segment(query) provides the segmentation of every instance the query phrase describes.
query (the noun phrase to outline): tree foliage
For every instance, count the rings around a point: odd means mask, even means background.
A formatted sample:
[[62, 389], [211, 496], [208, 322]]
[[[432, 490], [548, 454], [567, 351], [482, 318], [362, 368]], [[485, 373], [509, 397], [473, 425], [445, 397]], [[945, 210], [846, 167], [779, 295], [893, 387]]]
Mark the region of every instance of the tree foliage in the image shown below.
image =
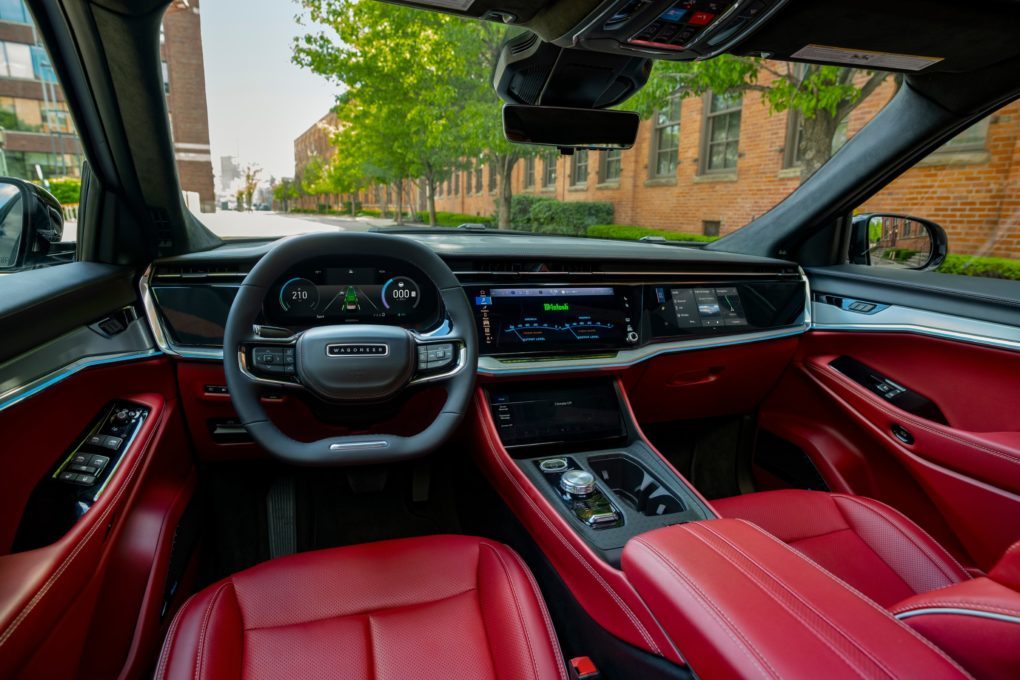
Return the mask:
[[404, 179], [418, 180], [428, 198], [430, 223], [436, 223], [435, 196], [438, 185], [449, 175], [484, 157], [498, 173], [500, 196], [507, 195], [505, 211], [509, 211], [509, 178], [519, 153], [503, 139], [499, 101], [491, 85], [491, 72], [507, 29], [502, 26], [382, 3], [351, 0], [302, 0], [301, 4], [313, 30], [295, 40], [293, 61], [344, 89], [336, 110], [342, 124], [333, 141], [339, 151], [329, 166], [312, 169], [331, 191], [351, 191], [377, 183], [396, 184], [399, 214]]
[[700, 96], [706, 93], [758, 93], [772, 113], [795, 111], [799, 117], [801, 127], [799, 155], [803, 179], [809, 176], [832, 155], [836, 135], [842, 121], [889, 77], [889, 73], [852, 68], [812, 64], [782, 63], [759, 58], [724, 55], [717, 58], [693, 62], [658, 61], [646, 87], [625, 104], [625, 108], [634, 108], [644, 116], [652, 115], [672, 93], [683, 97]]

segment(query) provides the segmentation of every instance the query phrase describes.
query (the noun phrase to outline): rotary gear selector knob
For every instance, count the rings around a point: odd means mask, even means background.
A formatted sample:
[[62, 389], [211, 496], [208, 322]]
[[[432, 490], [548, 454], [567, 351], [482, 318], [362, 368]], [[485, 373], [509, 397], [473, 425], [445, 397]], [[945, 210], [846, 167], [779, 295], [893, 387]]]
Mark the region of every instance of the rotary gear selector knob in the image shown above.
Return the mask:
[[560, 477], [560, 486], [563, 491], [571, 496], [585, 496], [589, 495], [595, 491], [595, 478], [591, 473], [581, 470], [569, 470]]

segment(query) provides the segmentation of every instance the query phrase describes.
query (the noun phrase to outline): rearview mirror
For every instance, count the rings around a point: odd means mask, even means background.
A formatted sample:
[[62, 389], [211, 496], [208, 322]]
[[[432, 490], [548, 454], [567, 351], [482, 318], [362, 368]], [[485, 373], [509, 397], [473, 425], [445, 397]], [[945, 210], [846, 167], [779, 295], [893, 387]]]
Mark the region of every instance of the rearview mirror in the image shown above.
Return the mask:
[[895, 214], [866, 213], [853, 217], [849, 258], [849, 263], [900, 269], [934, 270], [944, 262], [948, 251], [948, 243], [945, 231], [940, 225], [925, 219]]
[[636, 113], [608, 110], [512, 105], [504, 105], [503, 110], [503, 121], [506, 138], [513, 143], [553, 146], [561, 148], [602, 149], [630, 149], [636, 140], [640, 117]]
[[52, 194], [37, 185], [15, 178], [0, 177], [0, 271], [11, 271], [46, 264], [52, 244], [60, 242], [63, 234], [63, 217], [60, 204]]

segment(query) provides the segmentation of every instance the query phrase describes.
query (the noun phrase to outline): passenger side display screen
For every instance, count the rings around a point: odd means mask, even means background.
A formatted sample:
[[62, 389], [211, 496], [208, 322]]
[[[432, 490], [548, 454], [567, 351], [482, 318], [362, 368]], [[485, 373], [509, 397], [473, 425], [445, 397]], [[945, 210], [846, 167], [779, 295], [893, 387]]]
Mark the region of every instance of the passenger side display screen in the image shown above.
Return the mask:
[[513, 288], [474, 288], [468, 291], [474, 308], [482, 354], [538, 353], [552, 351], [580, 351], [621, 348], [626, 345], [627, 333], [633, 330], [627, 296], [614, 287], [570, 287], [537, 286]]
[[[747, 322], [739, 294], [735, 287], [723, 288], [670, 288], [668, 305], [675, 315], [677, 327], [681, 329], [688, 328], [706, 328], [728, 326], [746, 326]], [[657, 294], [661, 294], [661, 289], [657, 289]]]

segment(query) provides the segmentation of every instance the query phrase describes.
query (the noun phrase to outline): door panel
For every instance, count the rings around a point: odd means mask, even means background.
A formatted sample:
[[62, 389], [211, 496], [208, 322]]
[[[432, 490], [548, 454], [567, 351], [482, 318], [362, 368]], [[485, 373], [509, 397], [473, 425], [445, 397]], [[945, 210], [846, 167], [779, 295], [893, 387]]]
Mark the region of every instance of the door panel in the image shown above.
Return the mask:
[[[164, 358], [119, 362], [84, 368], [54, 381], [0, 410], [0, 430], [6, 434], [0, 456], [5, 472], [5, 493], [0, 496], [0, 677], [66, 677], [78, 673], [82, 653], [93, 625], [116, 631], [115, 640], [99, 638], [101, 648], [89, 651], [113, 653], [121, 663], [143, 629], [151, 630], [159, 616], [139, 617], [151, 590], [162, 599], [162, 578], [154, 556], [172, 542], [174, 513], [193, 486], [194, 471], [178, 405], [174, 372], [170, 359]], [[152, 409], [133, 439], [129, 441], [108, 482], [89, 509], [54, 543], [35, 549], [12, 553], [15, 538], [34, 490], [76, 446], [98, 413], [114, 400], [131, 402]], [[109, 591], [103, 584], [113, 574], [124, 588], [120, 601], [106, 601]], [[153, 533], [143, 542], [135, 522], [146, 518]]]
[[[941, 539], [943, 524], [949, 527], [970, 558], [968, 562], [987, 569], [1020, 534], [1020, 420], [1015, 416], [1020, 410], [1020, 353], [974, 344], [957, 342], [914, 333], [859, 332], [814, 332], [804, 336], [793, 371], [813, 386], [812, 392], [826, 402], [831, 412], [823, 426], [867, 436], [863, 455], [872, 474], [883, 468], [896, 476], [892, 461], [921, 488], [928, 501], [917, 498], [909, 485], [882, 484], [882, 494], [869, 493], [874, 485], [839, 451], [821, 447], [813, 450], [823, 474], [833, 474], [857, 493], [873, 495], [902, 509]], [[945, 416], [945, 425], [898, 408], [893, 401], [873, 392], [829, 364], [838, 357], [850, 357], [934, 403]], [[764, 428], [793, 416], [797, 405], [778, 402], [775, 394], [765, 408]], [[894, 427], [904, 428], [909, 434], [905, 443], [894, 434]], [[938, 519], [923, 508], [928, 505], [938, 510]]]

